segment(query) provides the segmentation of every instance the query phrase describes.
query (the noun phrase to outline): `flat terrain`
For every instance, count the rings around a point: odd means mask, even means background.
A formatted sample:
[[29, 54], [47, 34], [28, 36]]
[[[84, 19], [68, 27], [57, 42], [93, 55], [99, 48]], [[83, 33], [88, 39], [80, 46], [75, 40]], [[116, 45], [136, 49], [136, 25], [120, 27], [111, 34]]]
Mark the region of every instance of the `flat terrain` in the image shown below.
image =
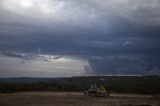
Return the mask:
[[0, 93], [0, 106], [160, 106], [160, 100], [159, 100], [155, 98], [151, 95], [140, 95], [122, 94], [111, 94], [111, 97], [90, 97], [86, 96], [81, 93], [71, 92], [23, 92], [19, 93]]

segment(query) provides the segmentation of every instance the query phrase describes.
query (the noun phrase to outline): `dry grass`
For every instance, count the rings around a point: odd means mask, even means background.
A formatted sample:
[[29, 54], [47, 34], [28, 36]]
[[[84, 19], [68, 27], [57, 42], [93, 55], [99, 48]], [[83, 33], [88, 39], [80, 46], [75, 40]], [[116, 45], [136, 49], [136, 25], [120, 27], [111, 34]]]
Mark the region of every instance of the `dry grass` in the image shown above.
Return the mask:
[[67, 92], [54, 92], [56, 93], [48, 92], [21, 92], [23, 93], [4, 94], [0, 94], [0, 106], [142, 106], [160, 106], [160, 101], [152, 98], [152, 96], [148, 95], [132, 95], [112, 94], [111, 97], [107, 98], [99, 97], [91, 97], [85, 96], [81, 93]]

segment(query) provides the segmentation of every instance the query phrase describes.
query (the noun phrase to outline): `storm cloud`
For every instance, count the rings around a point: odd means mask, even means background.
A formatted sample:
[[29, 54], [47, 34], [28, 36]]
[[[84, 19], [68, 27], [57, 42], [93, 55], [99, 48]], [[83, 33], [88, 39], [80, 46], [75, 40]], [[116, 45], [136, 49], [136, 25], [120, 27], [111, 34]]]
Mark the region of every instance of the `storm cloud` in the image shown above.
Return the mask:
[[[33, 58], [42, 55], [50, 55], [63, 57], [67, 57], [71, 59], [78, 59], [76, 61], [87, 62], [80, 67], [84, 67], [86, 74], [105, 75], [155, 75], [160, 74], [160, 11], [160, 0], [0, 0], [0, 49], [2, 56], [21, 58], [23, 58], [26, 62], [31, 53]], [[0, 72], [4, 74], [5, 73], [1, 68]], [[27, 55], [17, 55], [22, 53]], [[71, 73], [71, 71], [69, 76], [74, 76]], [[45, 62], [43, 67], [46, 67]], [[60, 72], [58, 69], [56, 73]], [[2, 62], [0, 65], [2, 68]], [[60, 75], [63, 76], [64, 73]]]

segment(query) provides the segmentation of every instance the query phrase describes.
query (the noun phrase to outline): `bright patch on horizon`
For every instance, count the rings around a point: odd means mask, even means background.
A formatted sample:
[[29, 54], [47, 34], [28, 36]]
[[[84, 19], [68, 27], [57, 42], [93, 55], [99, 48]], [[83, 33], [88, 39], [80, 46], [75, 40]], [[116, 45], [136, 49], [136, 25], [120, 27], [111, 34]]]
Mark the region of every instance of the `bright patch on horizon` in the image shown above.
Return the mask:
[[[86, 60], [82, 59], [77, 59], [68, 57], [48, 55], [39, 55], [31, 57], [30, 58], [26, 60], [20, 57], [21, 58], [17, 57], [2, 56], [1, 54], [0, 59], [0, 66], [2, 71], [0, 71], [0, 77], [38, 77], [66, 77], [77, 76], [86, 75], [87, 71], [86, 73], [85, 66], [89, 67], [89, 63]], [[7, 67], [9, 63], [10, 67]], [[2, 72], [5, 71], [5, 74]], [[26, 54], [25, 56], [27, 56]]]

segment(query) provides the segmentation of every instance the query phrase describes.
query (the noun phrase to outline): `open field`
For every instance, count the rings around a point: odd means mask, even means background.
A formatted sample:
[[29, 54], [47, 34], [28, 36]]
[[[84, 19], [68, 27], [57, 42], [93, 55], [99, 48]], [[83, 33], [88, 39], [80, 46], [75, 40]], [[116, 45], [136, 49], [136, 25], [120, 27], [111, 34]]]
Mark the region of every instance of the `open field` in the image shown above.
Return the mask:
[[91, 97], [85, 96], [81, 93], [73, 92], [22, 92], [20, 93], [1, 93], [0, 96], [0, 106], [160, 106], [160, 100], [159, 100], [155, 98], [151, 95], [140, 95], [122, 94], [111, 94], [111, 97]]

